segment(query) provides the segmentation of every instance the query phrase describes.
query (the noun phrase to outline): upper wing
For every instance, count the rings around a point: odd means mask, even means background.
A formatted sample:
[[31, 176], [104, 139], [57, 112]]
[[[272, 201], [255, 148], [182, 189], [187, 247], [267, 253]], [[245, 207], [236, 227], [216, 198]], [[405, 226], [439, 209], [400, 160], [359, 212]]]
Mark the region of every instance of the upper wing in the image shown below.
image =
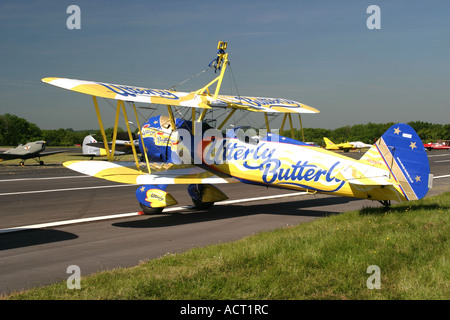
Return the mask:
[[52, 77], [42, 78], [42, 82], [69, 90], [99, 97], [120, 100], [146, 103], [171, 105], [176, 106], [200, 108], [208, 109], [212, 107], [217, 107], [236, 108], [256, 112], [283, 113], [319, 113], [320, 111], [307, 105], [289, 99], [254, 97], [241, 97], [221, 95], [215, 100], [209, 95], [165, 90], [157, 89], [150, 89], [125, 85], [112, 84], [100, 82]]
[[155, 89], [150, 89], [125, 85], [121, 85], [98, 82], [81, 80], [62, 78], [48, 77], [50, 78], [43, 78], [42, 82], [66, 89], [94, 96], [105, 98], [128, 101], [147, 103], [174, 105], [186, 107], [205, 108], [210, 108], [206, 103], [206, 98], [193, 93], [189, 93]]
[[217, 101], [211, 103], [212, 106], [221, 104], [230, 108], [236, 108], [243, 109], [255, 112], [284, 113], [320, 113], [320, 111], [310, 106], [288, 99], [275, 98], [235, 96], [219, 95]]
[[199, 167], [191, 165], [157, 164], [151, 164], [151, 174], [137, 170], [134, 162], [87, 161], [69, 161], [62, 164], [66, 167], [72, 170], [95, 177], [121, 183], [145, 185], [143, 184], [195, 184], [212, 183], [216, 184], [223, 183], [233, 183], [238, 181], [232, 178], [225, 177], [221, 177]]

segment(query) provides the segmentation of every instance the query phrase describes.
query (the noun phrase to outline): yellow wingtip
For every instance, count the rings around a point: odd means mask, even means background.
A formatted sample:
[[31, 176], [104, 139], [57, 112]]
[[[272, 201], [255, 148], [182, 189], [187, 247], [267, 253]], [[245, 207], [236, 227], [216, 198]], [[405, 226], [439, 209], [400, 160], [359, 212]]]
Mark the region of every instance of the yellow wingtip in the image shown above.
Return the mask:
[[56, 77], [45, 77], [47, 78], [42, 78], [41, 81], [45, 83], [48, 83], [56, 79], [59, 79]]

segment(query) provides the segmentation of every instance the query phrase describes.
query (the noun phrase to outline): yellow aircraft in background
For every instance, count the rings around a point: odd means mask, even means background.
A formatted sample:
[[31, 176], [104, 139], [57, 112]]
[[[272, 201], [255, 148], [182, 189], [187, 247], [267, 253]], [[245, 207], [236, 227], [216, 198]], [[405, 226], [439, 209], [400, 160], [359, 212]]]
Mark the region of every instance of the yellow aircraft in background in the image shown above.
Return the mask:
[[337, 144], [333, 143], [331, 140], [326, 137], [323, 138], [326, 144], [326, 149], [329, 150], [344, 150], [344, 152], [348, 152], [350, 150], [354, 149], [371, 148], [372, 146], [373, 145], [366, 144], [360, 141], [350, 142], [343, 143]]
[[324, 147], [328, 150], [344, 150], [344, 152], [348, 152], [349, 150], [354, 149], [354, 146], [348, 142], [344, 143], [336, 144], [326, 137], [322, 138], [324, 139], [326, 146]]

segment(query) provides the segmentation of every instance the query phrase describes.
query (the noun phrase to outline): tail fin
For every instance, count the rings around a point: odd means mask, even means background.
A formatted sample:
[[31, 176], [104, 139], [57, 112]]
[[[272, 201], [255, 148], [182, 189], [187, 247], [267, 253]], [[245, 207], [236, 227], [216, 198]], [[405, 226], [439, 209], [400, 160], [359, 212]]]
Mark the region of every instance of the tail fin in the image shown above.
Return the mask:
[[331, 140], [326, 137], [323, 137], [324, 140], [326, 144], [326, 148], [328, 149], [329, 148], [333, 148], [335, 145]]
[[89, 146], [88, 143], [98, 142], [93, 137], [92, 135], [89, 135], [84, 138], [82, 146], [82, 151], [84, 155], [100, 156], [101, 155], [100, 148], [95, 147], [93, 146]]
[[421, 140], [413, 128], [406, 124], [399, 123], [388, 129], [381, 137], [363, 156], [360, 161], [367, 162], [373, 165], [386, 168], [389, 170], [391, 178], [399, 182], [402, 190], [405, 196], [408, 200], [415, 200], [423, 198], [427, 193], [432, 184], [432, 176], [426, 151]]

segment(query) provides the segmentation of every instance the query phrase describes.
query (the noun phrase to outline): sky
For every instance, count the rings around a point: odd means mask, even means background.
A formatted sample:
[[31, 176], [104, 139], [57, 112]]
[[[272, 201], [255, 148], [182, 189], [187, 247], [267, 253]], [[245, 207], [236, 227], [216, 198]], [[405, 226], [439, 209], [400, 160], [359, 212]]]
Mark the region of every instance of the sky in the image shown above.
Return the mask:
[[[450, 1], [342, 0], [318, 1], [252, 0], [195, 1], [191, 0], [153, 1], [58, 1], [54, 0], [26, 1], [1, 0], [0, 8], [0, 114], [10, 113], [25, 119], [43, 129], [71, 128], [75, 130], [99, 128], [91, 97], [41, 83], [43, 77], [59, 77], [89, 80], [158, 89], [166, 89], [187, 79], [192, 79], [176, 87], [178, 91], [195, 91], [215, 77], [212, 69], [198, 76], [216, 56], [218, 41], [227, 41], [231, 67], [220, 93], [292, 99], [317, 108], [321, 113], [302, 115], [303, 127], [332, 129], [355, 124], [421, 121], [442, 124], [450, 124]], [[113, 127], [115, 102], [101, 101], [101, 111], [105, 127]], [[68, 29], [67, 21], [73, 22], [73, 12], [66, 13], [70, 4], [80, 7], [80, 29]], [[139, 109], [142, 118], [167, 111], [161, 105], [157, 110]], [[366, 11], [371, 4], [379, 7], [379, 15]], [[260, 123], [261, 117], [251, 114], [251, 120]], [[368, 25], [379, 23], [379, 29], [368, 29]], [[279, 117], [272, 121], [274, 127], [282, 122]]]

